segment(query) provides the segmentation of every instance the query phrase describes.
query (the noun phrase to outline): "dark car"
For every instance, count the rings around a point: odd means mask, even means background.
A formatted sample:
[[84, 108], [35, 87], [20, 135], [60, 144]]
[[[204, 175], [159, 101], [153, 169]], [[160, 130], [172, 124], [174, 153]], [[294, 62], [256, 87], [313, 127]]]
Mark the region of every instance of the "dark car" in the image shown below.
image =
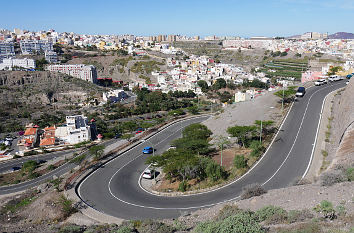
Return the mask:
[[299, 87], [295, 95], [297, 97], [303, 97], [305, 95], [306, 91], [305, 92], [305, 87]]
[[113, 137], [116, 139], [120, 138], [122, 135], [123, 134], [118, 133]]
[[21, 169], [21, 167], [17, 166], [13, 166], [15, 167], [12, 167], [11, 171], [17, 171]]

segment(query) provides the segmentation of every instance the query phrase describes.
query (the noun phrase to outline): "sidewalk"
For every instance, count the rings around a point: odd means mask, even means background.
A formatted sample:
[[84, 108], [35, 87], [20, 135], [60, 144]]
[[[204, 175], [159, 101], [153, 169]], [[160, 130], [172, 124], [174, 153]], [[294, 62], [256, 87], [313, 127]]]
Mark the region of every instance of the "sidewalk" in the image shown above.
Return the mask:
[[325, 133], [327, 130], [328, 120], [331, 116], [331, 111], [332, 101], [336, 92], [337, 91], [332, 92], [326, 96], [320, 120], [320, 124], [317, 137], [316, 144], [313, 146], [315, 147], [312, 161], [309, 169], [304, 179], [308, 180], [312, 182], [315, 182], [317, 177], [320, 175], [320, 170], [322, 166], [323, 159], [322, 150], [326, 150], [326, 143], [325, 141], [326, 137]]

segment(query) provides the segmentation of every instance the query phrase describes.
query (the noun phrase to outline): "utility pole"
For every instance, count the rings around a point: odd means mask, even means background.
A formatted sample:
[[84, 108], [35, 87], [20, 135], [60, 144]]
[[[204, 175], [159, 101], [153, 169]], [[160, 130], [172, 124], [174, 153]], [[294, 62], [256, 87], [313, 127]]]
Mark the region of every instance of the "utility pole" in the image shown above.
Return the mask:
[[262, 143], [262, 119], [260, 122], [260, 143]]
[[282, 89], [283, 93], [282, 104], [282, 112], [283, 114], [284, 104], [284, 85], [283, 83]]
[[223, 165], [223, 161], [222, 157], [223, 149], [223, 144], [221, 144], [221, 168]]

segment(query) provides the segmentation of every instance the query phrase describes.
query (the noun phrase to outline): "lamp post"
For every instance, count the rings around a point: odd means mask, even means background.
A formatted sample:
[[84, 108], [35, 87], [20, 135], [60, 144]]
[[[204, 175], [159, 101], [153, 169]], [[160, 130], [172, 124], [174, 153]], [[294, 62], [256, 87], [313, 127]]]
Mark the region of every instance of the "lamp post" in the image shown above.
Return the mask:
[[282, 93], [283, 91], [282, 95], [283, 93], [282, 104], [282, 112], [283, 114], [284, 102], [284, 83], [282, 87]]
[[262, 119], [260, 122], [260, 143], [262, 143]]

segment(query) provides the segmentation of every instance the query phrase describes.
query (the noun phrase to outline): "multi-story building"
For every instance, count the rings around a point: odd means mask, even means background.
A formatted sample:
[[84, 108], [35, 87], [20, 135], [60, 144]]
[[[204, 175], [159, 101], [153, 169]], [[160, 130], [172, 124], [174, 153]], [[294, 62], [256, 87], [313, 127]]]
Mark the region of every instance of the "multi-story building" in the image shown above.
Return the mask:
[[34, 52], [39, 53], [44, 53], [48, 51], [52, 51], [53, 49], [53, 44], [51, 41], [37, 40], [22, 40], [20, 43], [21, 51], [23, 55], [33, 54]]
[[0, 42], [0, 64], [4, 58], [14, 57], [13, 56], [15, 55], [14, 44], [13, 42]]
[[88, 123], [87, 117], [83, 115], [76, 115], [74, 116], [66, 116], [66, 126], [57, 127], [55, 131], [55, 137], [57, 137], [60, 142], [68, 144], [76, 144], [82, 142], [91, 140], [91, 131], [90, 126]]
[[175, 42], [177, 37], [175, 36], [177, 35], [168, 35], [168, 42]]
[[58, 57], [56, 52], [52, 51], [46, 51], [45, 54], [45, 60], [49, 62], [50, 63], [57, 63], [58, 61]]
[[29, 59], [25, 58], [23, 59], [5, 58], [4, 60], [3, 58], [3, 63], [0, 63], [0, 70], [11, 70], [16, 67], [28, 69], [35, 69], [36, 67], [35, 60], [33, 59]]
[[77, 64], [66, 64], [64, 65], [51, 65], [47, 66], [46, 70], [53, 72], [58, 72], [67, 74], [80, 79], [94, 83], [98, 82], [97, 81], [97, 72], [95, 67], [91, 65]]

